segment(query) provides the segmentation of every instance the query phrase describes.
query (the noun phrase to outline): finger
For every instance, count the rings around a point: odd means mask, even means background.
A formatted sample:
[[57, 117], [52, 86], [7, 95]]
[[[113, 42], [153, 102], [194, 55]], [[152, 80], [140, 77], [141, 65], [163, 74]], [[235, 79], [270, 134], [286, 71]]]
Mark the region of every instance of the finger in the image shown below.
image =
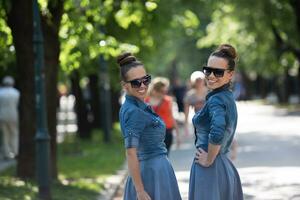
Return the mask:
[[200, 153], [204, 153], [205, 152], [202, 148], [198, 148], [198, 149]]

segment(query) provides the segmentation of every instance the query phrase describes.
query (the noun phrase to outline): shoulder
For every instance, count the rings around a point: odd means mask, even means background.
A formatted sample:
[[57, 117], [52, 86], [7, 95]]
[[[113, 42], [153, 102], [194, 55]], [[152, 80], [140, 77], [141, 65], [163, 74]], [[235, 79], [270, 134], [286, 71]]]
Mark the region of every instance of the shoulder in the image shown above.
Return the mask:
[[171, 96], [167, 95], [165, 95], [164, 98], [164, 100], [168, 102], [172, 102], [173, 100], [173, 98]]
[[128, 101], [125, 101], [123, 105], [122, 105], [120, 110], [120, 114], [126, 117], [140, 115], [144, 115], [144, 111], [136, 105], [135, 104]]
[[196, 90], [192, 89], [188, 91], [185, 96], [185, 99], [188, 100], [194, 97], [195, 95], [195, 91]]
[[15, 95], [15, 96], [19, 97], [20, 95], [19, 89], [18, 91], [16, 88], [12, 88], [12, 90]]
[[150, 99], [150, 96], [148, 96], [144, 99], [146, 103], [149, 103]]
[[233, 103], [234, 103], [234, 99], [231, 91], [227, 90], [226, 91], [222, 91], [212, 95], [213, 96], [210, 96], [208, 100], [207, 99], [208, 104], [213, 105], [220, 105], [226, 107], [227, 107]]
[[225, 95], [221, 93], [223, 92], [219, 92], [219, 93], [214, 94], [208, 98], [207, 103], [209, 106], [218, 105], [225, 105], [224, 96]]

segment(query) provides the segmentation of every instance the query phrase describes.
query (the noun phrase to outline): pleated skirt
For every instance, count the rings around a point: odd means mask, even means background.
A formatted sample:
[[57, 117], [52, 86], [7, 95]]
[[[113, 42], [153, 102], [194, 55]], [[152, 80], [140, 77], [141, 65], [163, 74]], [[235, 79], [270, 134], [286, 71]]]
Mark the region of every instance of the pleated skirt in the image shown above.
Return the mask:
[[[163, 155], [147, 160], [140, 161], [140, 169], [141, 175], [145, 190], [148, 193], [152, 200], [181, 200], [180, 194], [176, 177], [173, 169], [167, 157], [168, 156]], [[125, 187], [124, 196], [124, 200], [136, 200], [137, 196], [132, 178], [128, 176]]]
[[235, 167], [225, 154], [222, 154], [217, 156], [214, 163], [209, 167], [203, 167], [195, 162], [192, 164], [190, 176], [189, 189], [189, 200], [243, 200], [243, 193], [240, 178], [238, 173]]

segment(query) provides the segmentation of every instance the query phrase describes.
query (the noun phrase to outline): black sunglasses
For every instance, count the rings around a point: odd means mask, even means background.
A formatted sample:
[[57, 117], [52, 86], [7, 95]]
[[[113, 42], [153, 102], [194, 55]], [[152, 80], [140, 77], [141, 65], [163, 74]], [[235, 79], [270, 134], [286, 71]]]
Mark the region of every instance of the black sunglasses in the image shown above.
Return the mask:
[[224, 76], [224, 72], [229, 69], [211, 68], [213, 67], [204, 66], [203, 68], [203, 72], [207, 77], [210, 76], [211, 73], [213, 73], [215, 77], [220, 78]]
[[151, 82], [151, 75], [147, 75], [141, 78], [128, 81], [124, 81], [127, 83], [130, 83], [132, 87], [133, 88], [137, 88], [141, 87], [142, 83], [146, 86], [148, 86]]

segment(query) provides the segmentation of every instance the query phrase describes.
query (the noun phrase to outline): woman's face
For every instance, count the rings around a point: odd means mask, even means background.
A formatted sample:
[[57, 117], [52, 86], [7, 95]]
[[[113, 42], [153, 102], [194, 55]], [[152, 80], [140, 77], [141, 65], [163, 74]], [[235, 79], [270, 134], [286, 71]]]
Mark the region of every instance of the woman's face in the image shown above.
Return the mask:
[[160, 89], [159, 91], [155, 90], [154, 89], [151, 93], [151, 97], [158, 99], [163, 99], [164, 95], [166, 95], [168, 91], [168, 87], [166, 86], [165, 86], [161, 88]]
[[140, 66], [130, 69], [127, 73], [127, 82], [124, 82], [123, 85], [124, 88], [127, 92], [127, 94], [138, 98], [143, 101], [147, 93], [148, 88], [148, 84], [147, 86], [143, 83], [139, 86], [141, 87], [132, 87], [132, 85], [129, 81], [135, 80], [138, 79], [142, 79], [146, 76], [146, 72], [144, 68], [145, 67]]
[[233, 76], [234, 72], [228, 70], [228, 62], [226, 59], [214, 56], [210, 56], [207, 65], [207, 67], [214, 69], [219, 69], [224, 70], [224, 75], [221, 77], [216, 77], [214, 73], [212, 71], [208, 76], [206, 73], [206, 77], [207, 87], [212, 90], [215, 89], [219, 88], [228, 83], [229, 83]]
[[202, 90], [203, 88], [204, 86], [205, 88], [205, 80], [200, 78], [196, 79], [196, 80], [194, 84], [194, 87], [198, 90]]

